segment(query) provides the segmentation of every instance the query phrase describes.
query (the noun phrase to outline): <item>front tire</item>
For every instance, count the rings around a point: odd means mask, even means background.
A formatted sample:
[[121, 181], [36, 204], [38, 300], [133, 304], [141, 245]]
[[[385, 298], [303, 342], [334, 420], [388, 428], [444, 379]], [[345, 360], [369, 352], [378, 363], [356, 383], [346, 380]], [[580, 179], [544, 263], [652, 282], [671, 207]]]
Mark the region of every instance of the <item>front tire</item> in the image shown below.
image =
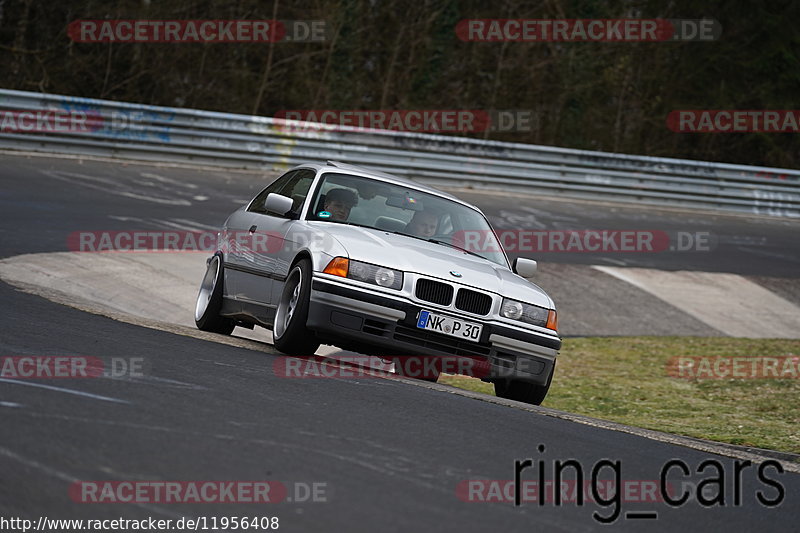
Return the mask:
[[496, 396], [535, 405], [540, 405], [546, 397], [550, 387], [555, 369], [555, 364], [554, 364], [546, 384], [540, 385], [518, 380], [501, 380], [494, 383], [495, 392]]
[[230, 335], [235, 327], [234, 321], [219, 315], [222, 305], [224, 282], [224, 274], [221, 254], [214, 255], [208, 263], [206, 273], [201, 284], [196, 303], [195, 322], [199, 330]]
[[296, 263], [287, 276], [277, 310], [273, 326], [273, 339], [275, 347], [282, 352], [292, 355], [313, 355], [319, 347], [319, 342], [312, 331], [308, 330], [306, 326], [308, 315], [311, 286], [311, 262], [307, 259], [302, 259]]

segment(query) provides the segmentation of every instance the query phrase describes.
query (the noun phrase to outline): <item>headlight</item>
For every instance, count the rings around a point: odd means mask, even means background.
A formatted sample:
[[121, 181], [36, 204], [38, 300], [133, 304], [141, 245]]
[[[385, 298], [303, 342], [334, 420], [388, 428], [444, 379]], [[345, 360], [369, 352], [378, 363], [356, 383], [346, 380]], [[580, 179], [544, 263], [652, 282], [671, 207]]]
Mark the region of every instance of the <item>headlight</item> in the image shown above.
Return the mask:
[[403, 273], [400, 271], [380, 266], [339, 257], [335, 257], [329, 264], [323, 272], [344, 277], [367, 283], [398, 290], [402, 288], [403, 278]]
[[523, 307], [521, 303], [513, 300], [504, 299], [501, 311], [501, 315], [507, 318], [518, 320], [520, 319], [523, 313]]
[[400, 271], [376, 265], [350, 260], [349, 262], [350, 266], [347, 277], [353, 279], [364, 282], [398, 290], [402, 288], [403, 273]]
[[386, 287], [393, 287], [395, 284], [396, 275], [394, 270], [389, 269], [380, 267], [376, 270], [374, 275], [375, 283], [381, 286]]
[[[504, 298], [500, 313], [503, 317], [539, 326], [548, 327], [548, 319], [551, 312], [555, 317], [555, 311], [509, 299]], [[552, 324], [556, 324], [553, 319]]]

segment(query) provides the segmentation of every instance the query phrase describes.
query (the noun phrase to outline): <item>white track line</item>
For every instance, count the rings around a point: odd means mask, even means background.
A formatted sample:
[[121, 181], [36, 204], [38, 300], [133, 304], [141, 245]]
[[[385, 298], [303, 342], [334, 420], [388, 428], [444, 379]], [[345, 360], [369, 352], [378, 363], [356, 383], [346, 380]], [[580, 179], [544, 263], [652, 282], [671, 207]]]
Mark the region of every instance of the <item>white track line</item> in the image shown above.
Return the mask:
[[103, 396], [76, 390], [58, 387], [32, 382], [12, 379], [0, 378], [0, 382], [4, 383], [8, 383], [39, 388], [81, 396], [103, 401], [126, 404], [132, 403], [124, 400]]
[[[22, 456], [4, 447], [0, 447], [0, 455], [41, 471], [68, 483], [74, 483], [82, 481], [73, 476], [55, 469], [37, 461]], [[131, 502], [131, 504], [149, 511], [157, 513], [166, 516], [170, 516], [176, 518], [181, 518], [188, 515], [172, 512], [152, 505], [141, 503]]]

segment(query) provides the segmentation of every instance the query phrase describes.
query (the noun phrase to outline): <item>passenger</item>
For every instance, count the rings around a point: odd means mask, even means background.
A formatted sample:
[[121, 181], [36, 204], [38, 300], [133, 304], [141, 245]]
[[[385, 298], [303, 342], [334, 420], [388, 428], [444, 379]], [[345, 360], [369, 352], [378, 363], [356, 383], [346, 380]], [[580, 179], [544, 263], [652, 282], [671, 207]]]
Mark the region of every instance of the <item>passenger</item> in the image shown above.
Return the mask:
[[436, 234], [438, 227], [438, 219], [437, 215], [429, 211], [416, 211], [410, 222], [405, 226], [405, 232], [411, 235], [427, 239]]

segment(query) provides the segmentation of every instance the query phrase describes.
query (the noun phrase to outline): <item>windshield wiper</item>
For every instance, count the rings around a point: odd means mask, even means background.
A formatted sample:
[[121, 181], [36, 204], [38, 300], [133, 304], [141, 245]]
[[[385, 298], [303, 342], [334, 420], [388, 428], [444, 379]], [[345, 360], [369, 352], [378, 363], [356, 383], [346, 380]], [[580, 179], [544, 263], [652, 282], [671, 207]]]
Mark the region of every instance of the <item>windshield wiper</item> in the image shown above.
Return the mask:
[[428, 239], [423, 239], [429, 242], [434, 243], [442, 245], [459, 250], [468, 254], [486, 259], [487, 258], [476, 252], [471, 251], [446, 241], [430, 238]]

